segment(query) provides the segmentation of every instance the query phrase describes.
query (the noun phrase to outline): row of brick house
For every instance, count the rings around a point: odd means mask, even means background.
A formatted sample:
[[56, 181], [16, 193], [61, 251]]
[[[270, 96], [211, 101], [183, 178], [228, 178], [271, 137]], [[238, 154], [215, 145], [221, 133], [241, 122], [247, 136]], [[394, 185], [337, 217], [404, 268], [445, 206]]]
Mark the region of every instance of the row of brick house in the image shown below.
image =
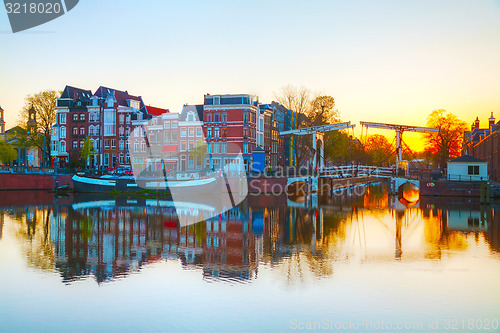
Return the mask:
[[216, 95], [205, 95], [203, 105], [185, 105], [180, 113], [172, 113], [168, 110], [145, 105], [141, 97], [132, 95], [127, 92], [100, 86], [94, 93], [89, 90], [66, 86], [57, 102], [56, 111], [57, 119], [52, 131], [52, 140], [51, 153], [55, 166], [64, 166], [71, 161], [80, 159], [80, 152], [86, 139], [90, 140], [95, 152], [85, 163], [92, 168], [110, 168], [130, 165], [139, 170], [161, 170], [164, 166], [167, 171], [197, 171], [210, 168], [214, 170], [231, 163], [240, 153], [247, 169], [251, 169], [252, 153], [256, 147], [260, 147], [266, 152], [266, 165], [273, 167], [290, 164], [290, 139], [279, 137], [278, 132], [292, 127], [293, 113], [278, 104], [260, 104], [257, 97], [248, 94]]
[[500, 181], [500, 157], [499, 153], [500, 135], [500, 122], [496, 124], [496, 120], [492, 113], [488, 120], [488, 128], [480, 128], [480, 121], [478, 116], [471, 126], [471, 130], [464, 133], [464, 137], [462, 155], [469, 155], [488, 162], [488, 175], [490, 180], [495, 181]]

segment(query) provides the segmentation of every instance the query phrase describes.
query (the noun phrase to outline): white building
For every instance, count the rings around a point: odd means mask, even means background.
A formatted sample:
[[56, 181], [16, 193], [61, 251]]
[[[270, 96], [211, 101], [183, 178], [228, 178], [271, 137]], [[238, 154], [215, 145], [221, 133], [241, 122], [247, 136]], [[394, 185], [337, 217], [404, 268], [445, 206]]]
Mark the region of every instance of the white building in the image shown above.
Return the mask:
[[475, 181], [488, 180], [488, 167], [487, 162], [469, 155], [464, 155], [448, 162], [447, 179], [454, 181]]

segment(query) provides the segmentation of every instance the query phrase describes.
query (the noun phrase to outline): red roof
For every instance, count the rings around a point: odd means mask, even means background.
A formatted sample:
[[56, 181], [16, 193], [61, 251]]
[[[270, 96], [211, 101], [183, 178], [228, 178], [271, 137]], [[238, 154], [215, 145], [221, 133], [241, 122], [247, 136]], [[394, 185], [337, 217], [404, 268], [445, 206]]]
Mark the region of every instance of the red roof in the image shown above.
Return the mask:
[[150, 106], [146, 106], [147, 112], [149, 115], [158, 116], [159, 116], [164, 113], [168, 113], [169, 111], [168, 109], [164, 109]]
[[164, 145], [162, 151], [163, 152], [176, 152], [177, 150], [177, 145]]

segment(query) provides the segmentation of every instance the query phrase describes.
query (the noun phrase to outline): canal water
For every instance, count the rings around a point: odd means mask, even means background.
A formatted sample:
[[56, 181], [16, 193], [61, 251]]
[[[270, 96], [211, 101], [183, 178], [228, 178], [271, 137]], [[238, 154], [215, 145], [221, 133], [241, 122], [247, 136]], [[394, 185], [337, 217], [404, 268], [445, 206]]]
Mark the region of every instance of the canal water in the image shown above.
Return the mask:
[[44, 192], [1, 192], [0, 198], [0, 331], [100, 331], [239, 332], [336, 331], [471, 332], [476, 331], [499, 332], [500, 313], [500, 204], [485, 206], [471, 200], [424, 198], [413, 207], [407, 207], [388, 195], [384, 186], [371, 186], [347, 193], [338, 193], [332, 198], [292, 201], [283, 196], [250, 196], [240, 205], [224, 213], [200, 222], [178, 226], [179, 214], [197, 221], [203, 214], [199, 205], [176, 207], [163, 198], [92, 196], [78, 195], [58, 198]]

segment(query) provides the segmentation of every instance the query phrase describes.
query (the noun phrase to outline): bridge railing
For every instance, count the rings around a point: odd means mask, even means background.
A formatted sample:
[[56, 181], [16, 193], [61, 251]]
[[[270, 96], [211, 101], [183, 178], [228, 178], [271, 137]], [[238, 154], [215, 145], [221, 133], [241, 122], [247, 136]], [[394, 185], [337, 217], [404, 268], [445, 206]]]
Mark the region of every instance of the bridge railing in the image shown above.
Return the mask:
[[393, 168], [387, 167], [370, 166], [362, 165], [345, 165], [343, 166], [338, 166], [326, 167], [321, 170], [321, 175], [327, 176], [350, 177], [361, 177], [365, 176], [366, 177], [370, 176], [385, 177], [393, 175]]

